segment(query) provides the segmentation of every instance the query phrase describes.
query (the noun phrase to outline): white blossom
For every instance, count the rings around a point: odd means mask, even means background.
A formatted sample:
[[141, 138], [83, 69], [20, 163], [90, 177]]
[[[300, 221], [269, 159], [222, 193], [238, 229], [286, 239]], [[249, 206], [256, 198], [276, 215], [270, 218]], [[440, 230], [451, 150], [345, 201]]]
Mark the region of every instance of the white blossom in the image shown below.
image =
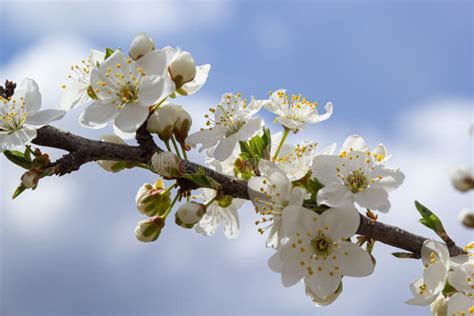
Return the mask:
[[317, 106], [317, 102], [311, 102], [300, 95], [293, 95], [290, 99], [283, 88], [272, 93], [268, 102], [264, 104], [265, 109], [277, 115], [274, 121], [278, 122], [286, 128], [296, 131], [303, 128], [307, 124], [313, 124], [327, 120], [332, 114], [333, 110], [333, 106], [331, 102], [328, 102], [325, 107], [326, 113], [321, 115], [318, 113]]
[[[221, 200], [217, 199], [207, 206], [207, 209], [205, 214], [198, 223], [195, 228], [197, 232], [205, 236], [210, 236], [214, 235], [218, 227], [221, 226], [226, 237], [230, 239], [238, 239], [240, 229], [239, 224], [239, 217], [237, 211], [244, 203], [244, 200], [233, 198], [235, 199], [227, 199]], [[216, 190], [203, 188], [202, 192], [205, 199], [204, 203], [206, 204], [216, 197]]]
[[178, 112], [179, 106], [172, 103], [167, 103], [158, 107], [148, 119], [147, 122], [147, 130], [152, 133], [158, 134], [161, 140], [167, 141], [171, 138], [173, 134], [173, 130], [178, 118]]
[[53, 109], [41, 110], [41, 95], [37, 84], [33, 79], [26, 78], [21, 83], [11, 98], [7, 99], [0, 96], [0, 152], [7, 150], [12, 150], [28, 144], [36, 137], [38, 129], [52, 122], [62, 118], [66, 111]]
[[217, 145], [213, 153], [216, 159], [222, 161], [230, 157], [238, 142], [243, 140], [247, 140], [253, 136], [261, 129], [263, 122], [261, 118], [257, 117], [253, 117], [259, 110], [262, 103], [253, 98], [248, 105], [246, 100], [241, 98], [239, 94], [235, 95], [228, 93], [223, 95], [216, 109], [211, 109], [214, 115], [214, 120], [207, 115], [208, 120], [206, 124], [210, 128], [206, 129], [202, 129], [187, 137], [186, 143], [192, 146], [196, 146], [198, 144], [202, 144], [200, 150], [207, 149]]
[[258, 229], [262, 235], [266, 230], [270, 230], [266, 244], [267, 247], [278, 248], [285, 235], [282, 223], [283, 213], [290, 212], [299, 207], [303, 204], [303, 190], [299, 188], [292, 188], [292, 184], [286, 176], [278, 172], [275, 172], [268, 176], [251, 178], [248, 182], [248, 190], [249, 196], [255, 208], [256, 212], [262, 215], [262, 219], [256, 222], [256, 225], [268, 225]]
[[462, 316], [474, 315], [474, 296], [468, 296], [462, 293], [455, 293], [449, 298], [447, 311], [447, 315]]
[[[165, 86], [165, 82], [162, 74], [164, 70], [154, 69], [151, 71], [142, 67], [136, 62], [118, 50], [96, 68], [91, 70], [91, 85], [95, 98], [91, 105], [88, 106], [82, 114], [80, 118], [81, 123], [86, 126], [92, 128], [101, 128], [107, 125], [109, 121], [113, 120], [116, 128], [124, 133], [133, 133], [144, 123], [149, 114], [149, 108], [161, 99], [168, 96], [170, 92]], [[161, 55], [155, 55], [156, 63], [164, 66], [166, 57], [163, 52]]]
[[138, 240], [144, 242], [151, 242], [157, 240], [165, 223], [164, 219], [158, 216], [156, 216], [150, 219], [139, 221], [135, 229], [135, 235]]
[[356, 234], [360, 221], [359, 214], [354, 206], [343, 209], [329, 209], [320, 215], [311, 210], [301, 207], [284, 214], [283, 225], [288, 238], [269, 260], [269, 265], [272, 270], [281, 273], [282, 283], [285, 287], [292, 286], [302, 279], [313, 295], [318, 297], [327, 299], [337, 292], [343, 276], [363, 277], [372, 273], [375, 265], [369, 252], [346, 240]]
[[474, 188], [474, 175], [473, 171], [469, 169], [464, 166], [458, 166], [450, 168], [450, 175], [453, 186], [459, 191], [464, 192]]
[[69, 110], [92, 101], [94, 95], [91, 86], [91, 72], [93, 69], [97, 69], [98, 65], [104, 61], [105, 53], [97, 50], [91, 50], [91, 51], [88, 57], [82, 60], [80, 64], [72, 65], [71, 68], [72, 73], [68, 77], [68, 83], [61, 86], [63, 91], [60, 100], [60, 108], [64, 110]]
[[390, 204], [387, 193], [397, 188], [404, 181], [404, 174], [397, 169], [392, 169], [386, 168], [382, 162], [386, 158], [380, 159], [380, 154], [375, 155], [371, 152], [359, 146], [360, 142], [360, 138], [349, 137], [353, 140], [358, 139], [358, 142], [351, 146], [346, 147], [350, 141], [346, 141], [342, 151], [338, 156], [334, 155], [319, 155], [314, 158], [312, 175], [325, 186], [318, 192], [317, 199], [318, 203], [327, 205], [333, 207], [337, 207], [349, 203], [357, 203], [360, 207], [387, 212], [390, 208]]
[[423, 244], [421, 252], [421, 259], [424, 267], [423, 276], [410, 284], [410, 289], [414, 297], [406, 302], [407, 304], [414, 305], [427, 305], [432, 303], [438, 296], [444, 288], [450, 264], [450, 257], [449, 252], [445, 244], [431, 240], [426, 240]]

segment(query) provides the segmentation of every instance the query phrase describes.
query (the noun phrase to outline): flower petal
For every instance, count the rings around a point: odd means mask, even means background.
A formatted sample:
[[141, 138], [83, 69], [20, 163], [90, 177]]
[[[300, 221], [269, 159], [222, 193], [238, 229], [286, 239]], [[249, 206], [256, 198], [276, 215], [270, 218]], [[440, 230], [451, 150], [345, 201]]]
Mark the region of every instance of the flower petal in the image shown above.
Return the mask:
[[131, 133], [136, 131], [146, 120], [149, 114], [149, 111], [148, 107], [142, 106], [139, 104], [127, 104], [120, 110], [117, 116], [114, 121], [114, 125], [123, 132], [127, 133]]
[[238, 141], [238, 134], [233, 134], [221, 140], [217, 146], [214, 152], [215, 158], [220, 161], [223, 161], [230, 157]]
[[328, 155], [318, 155], [313, 159], [312, 168], [312, 175], [320, 182], [325, 185], [328, 185], [332, 183], [340, 181], [338, 177], [336, 176], [337, 172], [336, 168], [337, 168], [341, 161], [338, 156]]
[[151, 106], [162, 98], [164, 86], [165, 80], [164, 82], [164, 77], [152, 75], [152, 76], [144, 76], [140, 82], [139, 99], [140, 104], [147, 107]]
[[263, 121], [261, 118], [257, 117], [251, 119], [247, 121], [245, 125], [240, 128], [238, 135], [239, 133], [239, 140], [243, 140], [245, 141], [252, 137], [261, 129], [263, 125]]
[[182, 88], [189, 95], [191, 95], [195, 93], [200, 90], [207, 80], [209, 72], [211, 68], [211, 65], [207, 64], [205, 65], [197, 66], [196, 69], [196, 73], [195, 78], [191, 81], [183, 85]]
[[16, 91], [11, 99], [16, 101], [19, 105], [22, 97], [25, 105], [25, 111], [29, 114], [33, 114], [37, 112], [40, 108], [42, 99], [38, 84], [34, 80], [29, 78], [25, 78], [20, 84]]
[[31, 142], [36, 137], [37, 133], [36, 129], [28, 127], [24, 125], [22, 128], [12, 133], [0, 133], [0, 152], [7, 150], [12, 150], [19, 147], [27, 144]]
[[360, 151], [362, 152], [368, 150], [367, 144], [363, 137], [359, 135], [352, 135], [348, 137], [347, 137], [342, 146], [341, 151], [341, 152]]
[[332, 208], [327, 210], [322, 214], [320, 218], [323, 225], [329, 227], [327, 234], [333, 241], [337, 241], [348, 238], [352, 237], [357, 231], [359, 227], [360, 223], [360, 215], [356, 208], [352, 205], [348, 205], [340, 208]]
[[140, 66], [147, 75], [151, 75], [162, 76], [166, 74], [167, 70], [167, 62], [166, 53], [162, 50], [156, 49], [146, 54], [140, 58], [135, 62], [137, 68]]
[[367, 251], [360, 247], [355, 244], [345, 241], [341, 241], [339, 244], [340, 247], [334, 252], [336, 256], [336, 261], [340, 268], [340, 270], [343, 275], [355, 277], [362, 277], [370, 275], [374, 271], [375, 265], [372, 257]]
[[344, 205], [346, 205], [352, 202], [352, 193], [342, 184], [338, 182], [327, 185], [319, 190], [317, 194], [317, 200], [318, 204], [324, 204], [328, 206], [334, 207], [338, 207]]
[[376, 187], [370, 187], [363, 191], [353, 194], [355, 202], [361, 207], [366, 208], [373, 210], [377, 210], [384, 213], [388, 212], [391, 206], [390, 202], [388, 198], [388, 194], [386, 190]]
[[472, 312], [471, 312], [474, 307], [474, 298], [470, 298], [467, 296], [461, 293], [455, 293], [455, 294], [451, 296], [448, 302], [448, 308], [447, 315], [472, 315]]
[[342, 276], [341, 274], [333, 269], [334, 267], [328, 262], [331, 260], [318, 260], [316, 264], [312, 270], [314, 275], [309, 275], [305, 277], [304, 282], [311, 290], [315, 295], [322, 297], [326, 297], [334, 293], [335, 293], [341, 282]]
[[103, 103], [96, 100], [91, 103], [82, 113], [79, 119], [81, 124], [84, 126], [96, 129], [101, 128], [106, 126], [108, 122], [112, 120], [116, 116], [118, 111], [116, 106], [110, 103]]
[[34, 126], [39, 128], [52, 122], [60, 119], [64, 116], [66, 112], [62, 110], [49, 109], [45, 110], [39, 111], [32, 115], [28, 115], [25, 124]]

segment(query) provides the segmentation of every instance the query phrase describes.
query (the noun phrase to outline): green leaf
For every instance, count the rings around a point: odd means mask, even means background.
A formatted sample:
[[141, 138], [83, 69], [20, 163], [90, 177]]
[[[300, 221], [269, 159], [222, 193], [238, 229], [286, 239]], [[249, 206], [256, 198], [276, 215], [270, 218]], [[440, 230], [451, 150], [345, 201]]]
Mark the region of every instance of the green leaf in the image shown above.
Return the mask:
[[415, 201], [415, 206], [418, 211], [422, 217], [419, 221], [420, 221], [420, 223], [431, 229], [439, 235], [445, 236], [446, 234], [445, 230], [441, 221], [438, 216], [437, 216], [430, 210], [428, 208], [417, 201]]
[[114, 52], [116, 50], [114, 50], [110, 48], [106, 48], [105, 52], [105, 56], [104, 60], [108, 59]]
[[21, 185], [19, 186], [18, 186], [14, 193], [13, 192], [12, 199], [15, 199], [17, 197], [27, 189], [25, 186]]
[[4, 151], [4, 154], [8, 160], [9, 160], [15, 164], [25, 169], [29, 170], [32, 168], [32, 164], [26, 157], [25, 159], [24, 153], [23, 153], [19, 151], [13, 151], [8, 150]]

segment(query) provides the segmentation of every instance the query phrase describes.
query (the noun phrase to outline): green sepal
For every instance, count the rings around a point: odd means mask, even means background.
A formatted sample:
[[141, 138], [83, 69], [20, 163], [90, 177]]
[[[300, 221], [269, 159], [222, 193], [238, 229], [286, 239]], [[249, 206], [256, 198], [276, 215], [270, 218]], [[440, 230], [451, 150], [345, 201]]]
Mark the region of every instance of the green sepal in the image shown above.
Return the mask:
[[105, 51], [105, 56], [104, 60], [108, 59], [114, 52], [116, 50], [114, 50], [110, 48], [106, 48]]
[[15, 191], [12, 196], [12, 199], [15, 199], [17, 197], [27, 189], [26, 187], [21, 184], [20, 184]]
[[183, 178], [189, 179], [190, 180], [196, 184], [202, 187], [211, 188], [215, 190], [220, 190], [221, 188], [221, 184], [205, 174], [205, 170], [203, 168], [199, 168], [196, 173], [186, 173], [180, 176]]

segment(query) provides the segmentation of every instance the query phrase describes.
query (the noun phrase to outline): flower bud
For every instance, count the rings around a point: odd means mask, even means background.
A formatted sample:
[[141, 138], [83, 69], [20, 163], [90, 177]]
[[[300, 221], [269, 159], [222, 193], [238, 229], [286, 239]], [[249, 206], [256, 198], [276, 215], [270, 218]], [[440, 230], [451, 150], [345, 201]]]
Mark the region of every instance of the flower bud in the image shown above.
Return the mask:
[[[98, 160], [97, 163], [101, 167], [106, 171], [110, 172], [114, 172], [114, 167], [120, 163], [119, 161], [105, 160]], [[107, 134], [100, 137], [101, 141], [106, 142], [118, 144], [126, 144], [121, 138], [115, 135], [111, 135]]]
[[178, 117], [179, 106], [169, 103], [161, 106], [157, 108], [149, 118], [147, 122], [147, 130], [152, 133], [158, 134], [158, 135], [164, 142], [169, 141], [173, 134], [174, 127]]
[[175, 215], [175, 220], [176, 224], [184, 228], [190, 229], [199, 222], [206, 212], [206, 206], [202, 204], [194, 202], [187, 202], [179, 207]]
[[181, 88], [184, 84], [191, 81], [195, 78], [196, 74], [196, 66], [193, 58], [189, 52], [183, 51], [178, 51], [170, 63], [168, 67], [169, 72], [172, 79], [175, 83], [177, 89]]
[[136, 61], [137, 60], [155, 49], [155, 45], [154, 42], [146, 33], [142, 32], [142, 33], [137, 34], [133, 40], [129, 50], [129, 55], [132, 59]]
[[21, 178], [21, 184], [25, 187], [31, 189], [35, 189], [37, 186], [40, 178], [38, 173], [33, 171], [28, 171], [24, 173]]
[[454, 187], [458, 190], [462, 192], [465, 192], [471, 189], [474, 189], [474, 176], [471, 171], [463, 166], [458, 166], [450, 169], [450, 174], [452, 183]]
[[189, 113], [181, 107], [180, 106], [177, 112], [177, 117], [173, 131], [175, 137], [178, 142], [184, 146], [185, 144], [185, 140], [188, 136], [188, 134], [192, 124], [192, 119]]
[[135, 229], [135, 234], [137, 239], [143, 242], [151, 242], [157, 240], [160, 234], [162, 229], [165, 225], [165, 220], [158, 216], [151, 219], [139, 221]]
[[459, 217], [459, 219], [464, 226], [468, 228], [474, 228], [474, 211], [469, 209], [463, 209], [460, 214]]
[[170, 192], [169, 190], [164, 190], [164, 184], [162, 179], [158, 179], [154, 186], [146, 182], [138, 191], [135, 200], [139, 212], [150, 217], [157, 215], [163, 215], [169, 207], [171, 203]]
[[152, 156], [151, 163], [152, 171], [160, 175], [165, 178], [174, 178], [179, 177], [182, 173], [180, 169], [180, 160], [175, 154], [165, 151], [160, 153], [156, 153]]

